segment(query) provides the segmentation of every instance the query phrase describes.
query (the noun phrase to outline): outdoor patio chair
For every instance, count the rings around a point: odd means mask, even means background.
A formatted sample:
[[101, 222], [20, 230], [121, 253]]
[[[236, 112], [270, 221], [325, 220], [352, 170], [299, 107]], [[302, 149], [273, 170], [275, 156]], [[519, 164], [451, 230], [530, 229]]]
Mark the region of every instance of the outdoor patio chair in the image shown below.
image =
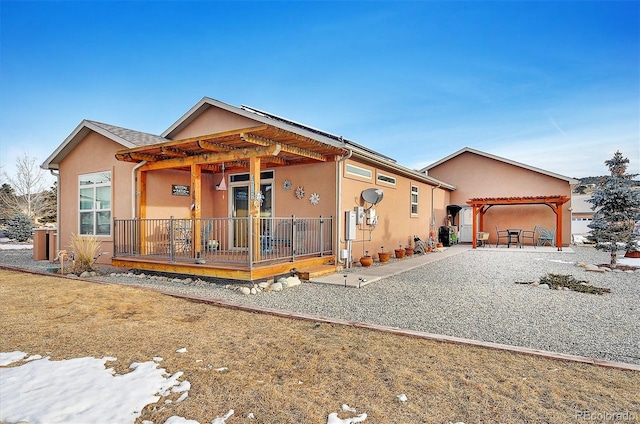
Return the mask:
[[533, 229], [535, 230], [522, 230], [521, 233], [521, 244], [525, 246], [525, 240], [529, 239], [530, 241], [531, 239], [531, 244], [535, 249], [535, 236], [536, 228]]
[[538, 233], [537, 246], [543, 246], [548, 244], [550, 246], [554, 246], [555, 242], [555, 234], [556, 230], [555, 228], [551, 231], [548, 230], [540, 226], [536, 226]]
[[495, 226], [497, 234], [496, 248], [500, 245], [501, 238], [505, 241], [505, 245], [509, 243], [509, 234], [508, 230], [499, 230], [497, 226]]
[[490, 245], [488, 242], [490, 234], [487, 232], [479, 232], [478, 231], [476, 241], [477, 239], [476, 245], [479, 247], [486, 247], [488, 244], [490, 248]]

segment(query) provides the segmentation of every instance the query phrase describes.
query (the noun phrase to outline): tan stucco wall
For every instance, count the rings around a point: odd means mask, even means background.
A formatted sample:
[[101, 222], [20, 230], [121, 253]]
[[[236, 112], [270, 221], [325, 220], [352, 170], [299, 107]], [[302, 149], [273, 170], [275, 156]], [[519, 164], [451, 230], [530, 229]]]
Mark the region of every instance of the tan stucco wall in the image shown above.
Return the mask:
[[[467, 201], [472, 198], [495, 197], [561, 195], [571, 196], [571, 187], [567, 181], [473, 153], [465, 152], [429, 170], [428, 175], [456, 186], [456, 190], [452, 192], [450, 202], [462, 206], [468, 206]], [[555, 228], [556, 216], [547, 205], [516, 205], [512, 206], [492, 206], [485, 215], [485, 230], [491, 233], [490, 241], [495, 242], [495, 226], [501, 229], [510, 228], [534, 229], [537, 224], [550, 229]], [[571, 240], [571, 222], [570, 201], [563, 206], [563, 228], [562, 243], [567, 246]]]
[[209, 107], [186, 127], [172, 135], [172, 139], [177, 140], [183, 139], [237, 129], [241, 129], [261, 125], [263, 123], [214, 107]]
[[[432, 206], [432, 189], [433, 187], [434, 210], [436, 222], [444, 219], [444, 210], [449, 198], [449, 192], [425, 183], [414, 181], [387, 169], [382, 169], [376, 165], [350, 159], [340, 164], [340, 171], [343, 176], [342, 180], [341, 219], [344, 220], [344, 213], [358, 206], [371, 206], [364, 203], [361, 197], [362, 191], [371, 188], [382, 189], [384, 194], [382, 201], [374, 207], [378, 216], [378, 225], [373, 231], [369, 232], [369, 226], [365, 225], [365, 231], [358, 230], [357, 239], [352, 246], [352, 258], [357, 261], [365, 249], [372, 256], [378, 255], [383, 245], [385, 251], [392, 252], [401, 244], [405, 246], [409, 244], [413, 245], [413, 236], [418, 235], [421, 239], [426, 241], [429, 236]], [[367, 180], [359, 176], [354, 176], [346, 172], [346, 166], [349, 163], [372, 171], [372, 180]], [[418, 215], [411, 215], [411, 184], [418, 186]], [[379, 172], [396, 178], [396, 186], [382, 182], [378, 182], [376, 177]], [[340, 230], [340, 249], [346, 249], [344, 226]]]
[[[133, 164], [115, 160], [115, 153], [124, 147], [96, 133], [91, 132], [68, 154], [60, 164], [60, 182], [59, 193], [61, 206], [59, 213], [59, 245], [61, 250], [70, 250], [71, 235], [79, 233], [79, 175], [111, 170], [112, 180], [112, 218], [126, 219], [131, 217], [131, 172]], [[99, 258], [98, 263], [110, 263], [113, 249], [113, 236], [98, 236], [102, 243], [101, 251], [108, 253]]]

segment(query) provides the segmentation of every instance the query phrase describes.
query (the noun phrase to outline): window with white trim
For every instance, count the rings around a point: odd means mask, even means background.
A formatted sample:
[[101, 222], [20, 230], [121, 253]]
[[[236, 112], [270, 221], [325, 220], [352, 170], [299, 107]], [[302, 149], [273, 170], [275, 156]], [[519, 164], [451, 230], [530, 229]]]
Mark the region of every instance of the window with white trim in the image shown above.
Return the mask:
[[80, 175], [79, 180], [79, 234], [86, 235], [90, 235], [107, 236], [111, 234], [111, 210], [112, 206], [111, 183], [111, 171]]
[[351, 164], [347, 163], [349, 164], [346, 164], [346, 173], [369, 179], [371, 179], [373, 174], [371, 170], [359, 167], [355, 165]]
[[377, 175], [377, 181], [383, 183], [392, 185], [396, 185], [396, 178], [391, 176], [386, 175], [378, 172]]
[[417, 215], [418, 213], [418, 187], [413, 185], [411, 185], [411, 214], [413, 215]]

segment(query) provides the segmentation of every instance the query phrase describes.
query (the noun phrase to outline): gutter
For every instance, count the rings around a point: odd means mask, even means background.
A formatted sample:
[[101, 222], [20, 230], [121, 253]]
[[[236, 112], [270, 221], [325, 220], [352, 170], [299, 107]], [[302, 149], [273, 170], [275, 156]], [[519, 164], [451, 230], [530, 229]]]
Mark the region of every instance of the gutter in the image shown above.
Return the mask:
[[54, 169], [49, 168], [50, 173], [56, 178], [57, 193], [56, 200], [56, 216], [57, 226], [56, 247], [56, 255], [60, 250], [60, 195], [60, 175], [58, 169], [58, 173], [55, 173]]

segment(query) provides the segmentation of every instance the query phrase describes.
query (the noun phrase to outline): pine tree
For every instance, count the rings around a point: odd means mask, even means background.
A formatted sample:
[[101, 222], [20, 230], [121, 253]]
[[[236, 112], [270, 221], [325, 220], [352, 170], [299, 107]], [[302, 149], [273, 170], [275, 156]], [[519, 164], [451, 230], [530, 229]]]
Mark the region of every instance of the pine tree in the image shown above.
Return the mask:
[[595, 211], [593, 221], [587, 226], [592, 229], [589, 239], [596, 243], [596, 249], [610, 251], [611, 255], [610, 265], [615, 268], [617, 264], [617, 249], [633, 250], [638, 248], [636, 242], [638, 235], [634, 234], [634, 222], [640, 212], [640, 190], [633, 190], [633, 178], [638, 174], [626, 174], [626, 170], [630, 160], [624, 157], [618, 150], [612, 159], [604, 162], [611, 172], [611, 176], [603, 177], [600, 183], [587, 201], [593, 204], [591, 209]]

